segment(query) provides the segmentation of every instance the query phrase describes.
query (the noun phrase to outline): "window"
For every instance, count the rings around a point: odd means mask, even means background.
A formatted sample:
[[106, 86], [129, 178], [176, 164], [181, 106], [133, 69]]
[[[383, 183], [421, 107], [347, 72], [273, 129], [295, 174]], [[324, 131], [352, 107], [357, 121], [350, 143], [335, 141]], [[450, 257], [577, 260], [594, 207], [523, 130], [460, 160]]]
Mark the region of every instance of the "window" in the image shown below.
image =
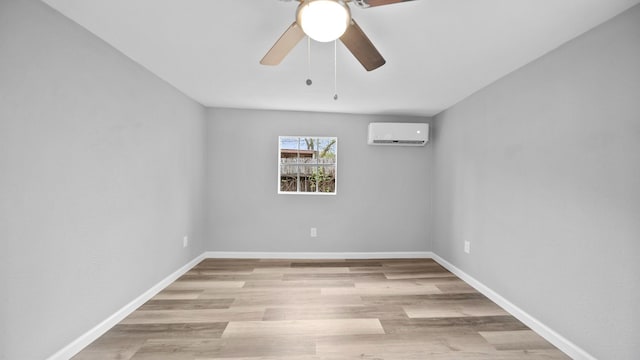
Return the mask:
[[279, 136], [279, 147], [278, 194], [336, 194], [337, 162], [337, 137], [289, 136]]

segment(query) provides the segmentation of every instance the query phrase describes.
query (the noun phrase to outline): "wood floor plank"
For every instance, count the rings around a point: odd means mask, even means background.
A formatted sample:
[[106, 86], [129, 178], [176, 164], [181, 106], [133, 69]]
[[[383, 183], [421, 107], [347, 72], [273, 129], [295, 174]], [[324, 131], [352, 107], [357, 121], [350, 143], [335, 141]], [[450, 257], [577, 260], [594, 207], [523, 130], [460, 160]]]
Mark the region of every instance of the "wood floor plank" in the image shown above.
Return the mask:
[[110, 330], [107, 337], [116, 338], [121, 338], [125, 337], [130, 338], [159, 339], [199, 338], [204, 338], [208, 339], [215, 338], [220, 338], [228, 322], [214, 322], [212, 323], [187, 323], [165, 324], [118, 324]]
[[95, 341], [88, 347], [73, 357], [73, 360], [130, 360], [144, 344], [146, 340], [143, 338], [122, 338], [107, 336], [103, 336]]
[[205, 259], [79, 353], [73, 360], [139, 360], [159, 359], [168, 360], [421, 360], [567, 360], [567, 356], [494, 303], [431, 259], [358, 259], [354, 260], [230, 259]]
[[554, 347], [541, 336], [530, 330], [517, 330], [515, 331], [482, 331], [478, 333], [483, 337], [498, 350], [521, 350], [544, 349], [553, 349]]
[[325, 357], [321, 357], [316, 355], [281, 355], [277, 356], [260, 356], [238, 357], [197, 357], [193, 360], [347, 360], [343, 358], [339, 359], [329, 359]]
[[437, 294], [415, 295], [396, 296], [388, 295], [362, 296], [363, 303], [367, 305], [389, 305], [393, 304], [398, 305], [420, 305], [432, 303], [434, 301], [459, 301], [476, 299], [477, 300], [488, 300], [484, 295], [477, 293], [441, 293]]
[[332, 288], [321, 288], [321, 295], [348, 295], [369, 296], [382, 295], [391, 293], [395, 296], [413, 295], [432, 294], [442, 293], [438, 288], [433, 285], [428, 285], [412, 287], [390, 287], [373, 287], [365, 288], [361, 287], [351, 288], [338, 287]]
[[249, 306], [280, 307], [287, 307], [291, 306], [308, 307], [322, 306], [341, 305], [351, 306], [358, 305], [364, 305], [360, 296], [354, 295], [301, 295], [273, 294], [273, 295], [256, 298], [237, 298], [234, 302], [233, 306], [240, 306], [244, 307]]
[[368, 260], [342, 260], [338, 261], [332, 260], [328, 260], [317, 262], [312, 262], [304, 260], [305, 261], [295, 261], [291, 263], [291, 268], [326, 268], [349, 267], [382, 267], [383, 265], [380, 261]]
[[389, 271], [383, 272], [384, 276], [389, 280], [410, 279], [418, 279], [441, 278], [445, 278], [449, 277], [451, 278], [455, 278], [455, 275], [449, 272], [431, 272], [422, 270], [424, 271], [415, 271], [393, 272]]
[[453, 317], [493, 316], [508, 315], [508, 313], [491, 301], [485, 300], [476, 300], [468, 301], [465, 300], [461, 301], [432, 301], [419, 305], [409, 305], [403, 307], [409, 318], [430, 318]]
[[286, 307], [271, 307], [266, 309], [263, 320], [267, 321], [280, 320], [303, 320], [326, 319], [349, 319], [356, 318], [379, 319], [409, 319], [401, 306], [330, 306], [324, 305], [322, 306], [308, 306]]
[[226, 275], [249, 275], [253, 274], [254, 267], [231, 268], [223, 267], [194, 267], [194, 268], [185, 273], [183, 276], [203, 276]]
[[426, 286], [436, 286], [448, 284], [451, 285], [457, 284], [458, 285], [467, 284], [454, 277], [446, 277], [444, 278], [414, 279], [389, 280], [385, 281], [374, 281], [358, 279], [354, 281], [356, 287], [361, 288], [385, 288], [389, 289], [398, 288], [418, 288]]
[[385, 359], [389, 358], [416, 359], [428, 359], [432, 353], [457, 352], [463, 351], [488, 354], [496, 350], [482, 337], [476, 333], [469, 332], [448, 336], [444, 334], [430, 337], [416, 336], [352, 336], [324, 338], [317, 341], [317, 355], [349, 356], [355, 358]]
[[311, 279], [309, 280], [290, 280], [286, 281], [278, 280], [264, 280], [246, 281], [243, 287], [244, 289], [253, 288], [312, 288], [335, 287], [354, 287], [354, 280], [325, 280]]
[[185, 300], [196, 299], [202, 294], [203, 290], [195, 289], [197, 290], [172, 290], [164, 289], [154, 297], [155, 300], [166, 299], [174, 299]]
[[342, 266], [340, 267], [278, 267], [256, 268], [254, 269], [254, 273], [267, 273], [290, 274], [300, 274], [319, 273], [323, 274], [336, 273], [349, 273], [351, 268]]
[[395, 334], [408, 335], [431, 336], [435, 334], [451, 334], [486, 331], [505, 331], [530, 330], [526, 326], [512, 316], [509, 315], [505, 316], [462, 317], [438, 318], [423, 318], [417, 319], [405, 318], [397, 318], [381, 319], [381, 323], [387, 335]]
[[276, 296], [281, 297], [289, 296], [294, 297], [302, 296], [311, 297], [317, 297], [321, 295], [321, 288], [304, 288], [300, 287], [296, 288], [287, 288], [286, 290], [270, 288], [257, 288], [244, 288], [236, 289], [232, 288], [226, 289], [209, 289], [202, 291], [199, 295], [198, 299], [225, 299], [232, 298], [237, 300], [240, 299], [256, 299], [272, 297]]
[[228, 339], [201, 339], [149, 340], [142, 346], [132, 358], [132, 360], [151, 360], [166, 359], [170, 360], [197, 359], [210, 359], [273, 356], [281, 357], [286, 356], [302, 356], [315, 354], [315, 342], [313, 338], [309, 338], [293, 336], [283, 337], [257, 338], [248, 343], [246, 338]]
[[208, 309], [228, 309], [234, 300], [233, 298], [215, 299], [157, 299], [153, 299], [148, 301], [137, 310], [185, 310]]
[[469, 285], [465, 283], [460, 281], [461, 282], [443, 283], [439, 283], [435, 284], [440, 291], [444, 293], [475, 293], [478, 291]]
[[283, 274], [273, 273], [269, 273], [259, 274], [253, 273], [253, 270], [245, 273], [238, 273], [222, 272], [218, 271], [214, 272], [204, 270], [197, 272], [189, 272], [179, 278], [180, 281], [192, 281], [196, 280], [203, 281], [234, 281], [267, 280], [283, 280]]
[[235, 307], [228, 309], [177, 310], [140, 310], [133, 313], [123, 320], [120, 324], [160, 324], [183, 323], [198, 323], [221, 322], [226, 322], [234, 320], [260, 320], [264, 315], [264, 309], [254, 308]]
[[290, 320], [268, 321], [230, 321], [222, 335], [222, 338], [235, 337], [252, 337], [289, 336], [298, 336], [302, 335], [313, 336], [324, 336], [329, 335], [336, 336], [358, 334], [384, 334], [384, 330], [378, 319], [355, 319], [332, 319], [310, 320]]
[[237, 281], [199, 280], [181, 281], [177, 280], [166, 288], [169, 290], [183, 290], [206, 289], [235, 288], [242, 288], [246, 282], [242, 281]]

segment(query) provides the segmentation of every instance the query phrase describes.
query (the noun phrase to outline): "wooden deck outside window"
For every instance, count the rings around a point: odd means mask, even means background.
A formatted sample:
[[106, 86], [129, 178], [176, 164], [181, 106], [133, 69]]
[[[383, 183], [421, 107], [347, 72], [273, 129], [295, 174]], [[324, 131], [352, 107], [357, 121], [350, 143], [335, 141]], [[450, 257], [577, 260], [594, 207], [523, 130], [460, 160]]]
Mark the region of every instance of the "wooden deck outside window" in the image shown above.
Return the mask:
[[280, 136], [279, 141], [279, 150], [278, 193], [283, 194], [336, 194], [337, 167], [337, 138], [333, 137], [289, 136]]

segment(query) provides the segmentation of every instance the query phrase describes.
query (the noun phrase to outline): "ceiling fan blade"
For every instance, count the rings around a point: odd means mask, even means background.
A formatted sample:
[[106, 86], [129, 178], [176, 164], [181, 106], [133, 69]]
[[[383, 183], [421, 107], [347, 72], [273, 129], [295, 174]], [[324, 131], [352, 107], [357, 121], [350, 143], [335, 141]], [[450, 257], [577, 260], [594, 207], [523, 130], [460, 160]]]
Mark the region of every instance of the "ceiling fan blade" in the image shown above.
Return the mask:
[[301, 27], [295, 21], [281, 36], [263, 58], [260, 63], [264, 65], [278, 65], [286, 56], [298, 43], [305, 35]]
[[362, 30], [352, 18], [350, 25], [340, 39], [342, 42], [353, 55], [364, 67], [367, 71], [371, 71], [385, 64], [385, 60]]
[[355, 3], [362, 8], [374, 7], [392, 4], [396, 3], [410, 1], [414, 1], [412, 0], [355, 0]]

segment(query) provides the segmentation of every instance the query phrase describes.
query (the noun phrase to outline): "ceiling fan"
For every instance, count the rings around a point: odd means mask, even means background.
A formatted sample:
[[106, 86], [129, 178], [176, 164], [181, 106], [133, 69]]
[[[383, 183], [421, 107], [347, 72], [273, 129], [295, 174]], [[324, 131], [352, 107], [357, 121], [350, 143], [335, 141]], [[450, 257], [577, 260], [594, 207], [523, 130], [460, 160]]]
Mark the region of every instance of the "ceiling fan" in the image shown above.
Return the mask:
[[348, 3], [352, 2], [362, 8], [374, 7], [413, 0], [295, 0], [300, 2], [296, 12], [296, 19], [281, 36], [263, 58], [260, 63], [264, 65], [278, 65], [286, 56], [302, 39], [306, 35], [317, 41], [324, 42], [333, 41], [339, 39], [368, 72], [385, 64], [385, 60], [352, 17]]

